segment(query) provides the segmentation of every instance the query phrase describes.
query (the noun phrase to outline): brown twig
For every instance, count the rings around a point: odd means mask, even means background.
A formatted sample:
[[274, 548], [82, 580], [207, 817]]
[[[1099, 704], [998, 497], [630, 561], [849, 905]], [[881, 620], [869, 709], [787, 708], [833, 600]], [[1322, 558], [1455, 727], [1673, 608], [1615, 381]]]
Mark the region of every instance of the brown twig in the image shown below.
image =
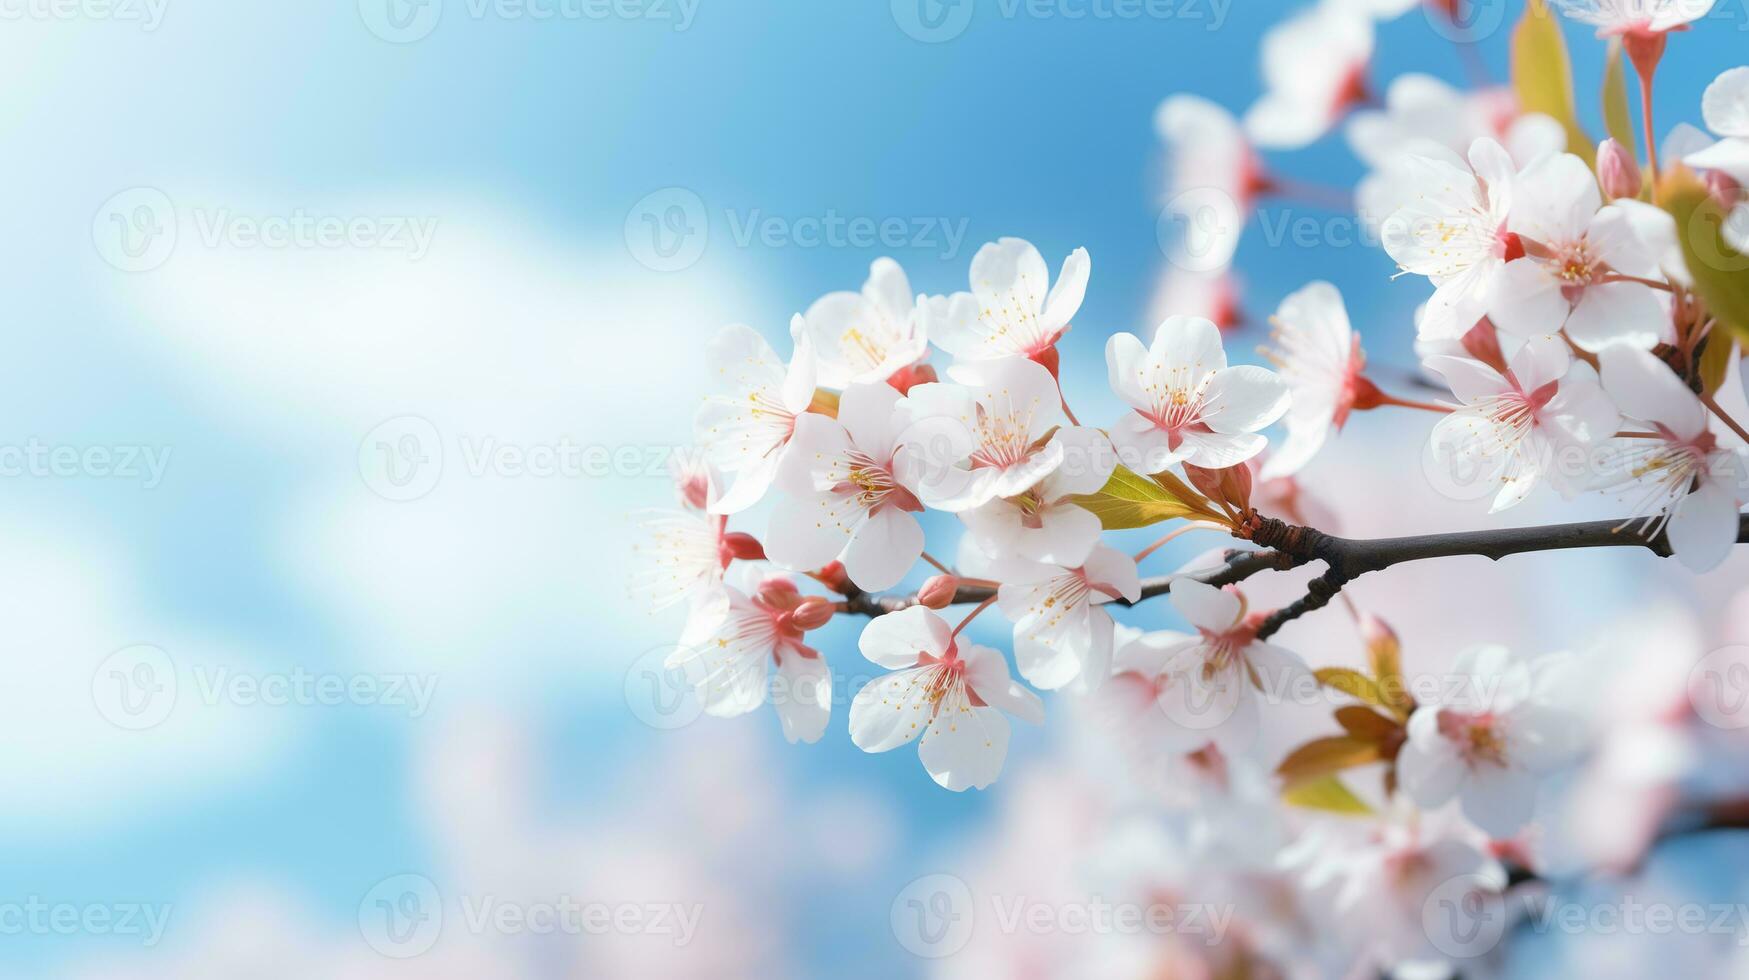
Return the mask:
[[[1218, 567], [1193, 572], [1142, 579], [1139, 601], [1167, 593], [1175, 579], [1191, 578], [1217, 587], [1240, 582], [1263, 570], [1285, 570], [1321, 560], [1328, 568], [1309, 583], [1306, 596], [1268, 615], [1257, 636], [1267, 638], [1294, 619], [1324, 606], [1355, 578], [1399, 564], [1441, 557], [1478, 556], [1496, 561], [1515, 554], [1588, 548], [1639, 547], [1665, 558], [1672, 553], [1663, 531], [1649, 535], [1628, 521], [1614, 520], [1372, 539], [1349, 539], [1267, 517], [1256, 516], [1240, 528], [1239, 534], [1259, 546], [1260, 550], [1229, 550]], [[914, 598], [874, 595], [853, 590], [844, 600], [845, 611], [871, 617], [898, 611], [916, 603]], [[961, 584], [952, 604], [983, 603], [997, 592], [988, 584]], [[1741, 515], [1737, 542], [1749, 542], [1749, 515]], [[1115, 604], [1132, 605], [1126, 599]]]

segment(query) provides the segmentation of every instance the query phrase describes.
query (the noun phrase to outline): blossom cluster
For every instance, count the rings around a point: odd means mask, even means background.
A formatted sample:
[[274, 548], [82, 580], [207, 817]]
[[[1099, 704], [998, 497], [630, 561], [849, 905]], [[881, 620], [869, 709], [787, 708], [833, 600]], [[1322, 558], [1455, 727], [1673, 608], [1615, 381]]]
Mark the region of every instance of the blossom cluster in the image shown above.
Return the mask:
[[[1304, 147], [1340, 127], [1367, 170], [1351, 199], [1407, 282], [1427, 280], [1414, 338], [1429, 397], [1389, 395], [1374, 377], [1340, 291], [1327, 281], [1306, 282], [1279, 303], [1262, 365], [1228, 361], [1241, 290], [1230, 271], [1243, 223], [1202, 244], [1215, 261], [1167, 272], [1162, 313], [1150, 331], [1102, 336], [1115, 415], [1081, 422], [1064, 397], [1058, 348], [1080, 311], [1092, 278], [1092, 256], [1077, 247], [1054, 270], [1031, 242], [1005, 237], [977, 250], [963, 292], [920, 294], [895, 260], [876, 260], [860, 290], [829, 293], [792, 318], [785, 355], [749, 326], [725, 327], [706, 351], [716, 386], [696, 415], [697, 454], [675, 472], [681, 508], [646, 517], [651, 538], [642, 591], [687, 615], [670, 667], [684, 673], [709, 716], [739, 716], [771, 704], [789, 741], [816, 742], [832, 724], [834, 673], [810, 634], [843, 617], [865, 618], [857, 652], [881, 674], [850, 694], [847, 729], [858, 748], [880, 753], [916, 742], [924, 770], [945, 789], [986, 788], [1002, 773], [1013, 719], [1044, 721], [1043, 691], [1071, 696], [1154, 751], [1206, 772], [1254, 761], [1271, 706], [1309, 689], [1347, 696], [1333, 717], [1343, 731], [1267, 762], [1287, 803], [1339, 813], [1371, 813], [1338, 776], [1356, 765], [1384, 764], [1387, 810], [1373, 830], [1340, 848], [1313, 834], [1285, 862], [1308, 882], [1331, 884], [1343, 909], [1462, 875], [1502, 890], [1512, 840], [1536, 819], [1543, 780], [1588, 751], [1577, 715], [1559, 695], [1580, 656], [1520, 657], [1494, 645], [1467, 652], [1448, 691], [1408, 692], [1395, 636], [1377, 617], [1361, 616], [1370, 670], [1317, 669], [1274, 636], [1298, 610], [1256, 610], [1227, 567], [1269, 527], [1316, 534], [1323, 521], [1297, 480], [1358, 412], [1395, 408], [1438, 414], [1424, 450], [1445, 478], [1486, 486], [1492, 514], [1522, 503], [1543, 483], [1568, 499], [1599, 492], [1619, 500], [1621, 523], [1698, 574], [1719, 566], [1739, 540], [1749, 489], [1749, 435], [1720, 402], [1748, 326], [1749, 66], [1720, 73], [1699, 106], [1710, 132], [1679, 126], [1654, 148], [1649, 93], [1668, 36], [1704, 14], [1705, 2], [1565, 0], [1561, 11], [1607, 38], [1614, 69], [1624, 55], [1642, 82], [1645, 164], [1625, 130], [1595, 145], [1526, 84], [1463, 91], [1422, 74], [1394, 79], [1379, 102], [1367, 90], [1375, 23], [1413, 8], [1400, 2], [1325, 0], [1274, 29], [1262, 45], [1266, 92], [1241, 118], [1193, 95], [1167, 98], [1156, 120], [1171, 149], [1171, 194], [1216, 192], [1243, 216], [1257, 200], [1303, 190], [1264, 165], [1262, 151]], [[1238, 551], [1145, 583], [1137, 565], [1187, 528], [1226, 531]], [[1110, 611], [1163, 593], [1188, 631], [1140, 630], [1117, 622]], [[1012, 625], [1011, 653], [970, 642], [963, 629], [990, 608]], [[949, 514], [961, 533], [950, 563], [930, 555], [922, 514]], [[1115, 548], [1106, 533], [1173, 521], [1172, 531], [1136, 555]], [[1560, 36], [1535, 1], [1517, 40], [1531, 49]], [[1382, 955], [1381, 967], [1427, 952], [1408, 944]], [[971, 606], [957, 626], [943, 611]]]

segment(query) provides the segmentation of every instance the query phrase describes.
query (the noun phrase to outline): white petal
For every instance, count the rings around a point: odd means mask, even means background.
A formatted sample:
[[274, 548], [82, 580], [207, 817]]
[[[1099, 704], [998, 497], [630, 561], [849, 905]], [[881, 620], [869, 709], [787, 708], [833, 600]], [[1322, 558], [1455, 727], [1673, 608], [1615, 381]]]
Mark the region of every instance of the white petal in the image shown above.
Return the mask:
[[1062, 462], [1045, 482], [1046, 499], [1057, 499], [1070, 495], [1096, 493], [1104, 487], [1115, 469], [1116, 458], [1108, 437], [1093, 427], [1070, 426], [1059, 429], [1051, 439], [1062, 448]]
[[1263, 693], [1272, 699], [1272, 703], [1292, 701], [1296, 702], [1317, 692], [1317, 683], [1310, 669], [1299, 655], [1282, 647], [1256, 640], [1245, 648], [1244, 655], [1259, 682]]
[[1150, 420], [1135, 412], [1130, 412], [1121, 417], [1111, 428], [1109, 434], [1119, 462], [1127, 468], [1139, 474], [1148, 475], [1158, 473], [1189, 456], [1192, 450], [1188, 443], [1181, 443], [1177, 450], [1171, 448], [1168, 434]]
[[1150, 383], [1163, 384], [1176, 375], [1181, 375], [1191, 387], [1199, 386], [1203, 378], [1228, 366], [1218, 327], [1206, 318], [1187, 316], [1170, 316], [1159, 324], [1150, 348], [1150, 357], [1147, 367]]
[[1249, 733], [1244, 730], [1250, 728], [1242, 708], [1253, 700], [1248, 697], [1249, 682], [1235, 670], [1221, 670], [1206, 678], [1200, 669], [1193, 668], [1180, 673], [1175, 672], [1169, 685], [1160, 692], [1156, 705], [1174, 725], [1191, 732], [1204, 733], [1207, 737], [1224, 743], [1243, 741]]
[[779, 686], [774, 693], [774, 704], [784, 736], [792, 744], [799, 741], [811, 744], [818, 741], [829, 722], [831, 709], [831, 674], [823, 656], [805, 657], [793, 651], [785, 651], [778, 666]]
[[1719, 171], [1730, 176], [1740, 184], [1749, 184], [1749, 138], [1733, 138], [1719, 141], [1711, 146], [1683, 157], [1684, 162], [1694, 167]]
[[902, 317], [910, 313], [915, 303], [915, 298], [905, 273], [899, 263], [889, 257], [881, 257], [871, 263], [869, 275], [861, 293], [870, 303], [879, 307], [891, 317]]
[[1689, 439], [1698, 435], [1706, 426], [1705, 409], [1697, 398], [1665, 364], [1649, 352], [1631, 347], [1614, 346], [1599, 353], [1600, 373], [1603, 386], [1624, 415], [1647, 422], [1663, 424], [1680, 438]]
[[1702, 100], [1702, 111], [1709, 129], [1723, 136], [1749, 137], [1749, 66], [1729, 69], [1720, 74], [1705, 90]]
[[1548, 383], [1558, 381], [1566, 375], [1573, 360], [1569, 347], [1559, 336], [1552, 334], [1530, 336], [1512, 355], [1509, 364], [1519, 389], [1526, 393], [1533, 393]]
[[847, 475], [846, 455], [852, 447], [850, 436], [838, 421], [817, 413], [804, 413], [796, 418], [788, 449], [783, 455], [774, 483], [778, 490], [799, 497], [809, 497], [832, 488]]
[[1134, 602], [1140, 600], [1140, 588], [1136, 562], [1131, 556], [1115, 548], [1100, 546], [1094, 549], [1086, 562], [1083, 570], [1089, 580], [1095, 583], [1113, 587], [1129, 601]]
[[[860, 450], [874, 459], [883, 460], [891, 454], [896, 436], [895, 413], [901, 397], [896, 389], [885, 383], [851, 384], [841, 393], [837, 416], [837, 420]], [[814, 413], [808, 413], [798, 418], [798, 429], [801, 422]]]
[[997, 778], [1003, 766], [1010, 736], [1010, 726], [1006, 717], [994, 708], [979, 708], [964, 704], [951, 708], [944, 702], [941, 711], [925, 732], [919, 751], [921, 761], [936, 783], [957, 793], [969, 788], [984, 789]]
[[768, 559], [782, 568], [804, 572], [817, 570], [838, 558], [863, 524], [867, 512], [855, 504], [852, 495], [831, 493], [816, 493], [803, 497], [789, 497], [773, 511], [767, 535], [762, 543]]
[[1522, 337], [1558, 332], [1565, 322], [1570, 306], [1560, 289], [1560, 282], [1544, 264], [1532, 258], [1521, 258], [1504, 264], [1493, 276], [1488, 287], [1488, 315], [1500, 330]]
[[1621, 416], [1614, 402], [1604, 393], [1595, 370], [1588, 363], [1576, 362], [1568, 370], [1566, 377], [1562, 379], [1556, 394], [1545, 407], [1544, 414], [1553, 426], [1565, 439], [1587, 445], [1600, 443], [1620, 430]]
[[1194, 646], [1198, 641], [1189, 634], [1163, 630], [1143, 633], [1136, 631], [1136, 635], [1126, 640], [1120, 636], [1113, 658], [1113, 671], [1118, 672], [1132, 672], [1148, 678], [1153, 678], [1164, 672], [1170, 659], [1188, 645]]
[[1127, 333], [1116, 333], [1107, 340], [1106, 359], [1108, 370], [1108, 382], [1112, 390], [1120, 399], [1133, 408], [1147, 408], [1150, 404], [1150, 400], [1144, 389], [1151, 380], [1148, 375], [1149, 349], [1134, 335]]
[[1737, 540], [1739, 525], [1738, 497], [1731, 488], [1717, 479], [1702, 479], [1695, 491], [1679, 499], [1673, 508], [1666, 530], [1674, 556], [1692, 572], [1700, 573], [1712, 570], [1728, 556]]
[[763, 497], [773, 481], [780, 465], [784, 459], [784, 453], [778, 450], [759, 457], [750, 465], [738, 471], [733, 484], [710, 508], [711, 513], [723, 515], [738, 513], [754, 505]]
[[970, 277], [974, 292], [985, 309], [998, 307], [1009, 302], [1015, 302], [1028, 313], [1036, 313], [1044, 308], [1047, 292], [1048, 270], [1040, 252], [1028, 241], [1012, 237], [983, 245], [975, 255], [971, 264]]
[[1077, 248], [1064, 260], [1057, 280], [1048, 294], [1040, 320], [1042, 329], [1048, 333], [1059, 332], [1068, 326], [1082, 304], [1090, 275], [1090, 258], [1086, 248]]
[[1063, 503], [1047, 507], [1038, 514], [1039, 529], [1021, 529], [1015, 551], [1016, 556], [1032, 561], [1074, 567], [1084, 563], [1098, 541], [1103, 529], [1100, 521], [1095, 515], [1078, 505]]
[[1566, 324], [1566, 332], [1577, 346], [1595, 353], [1609, 346], [1622, 345], [1648, 350], [1657, 344], [1674, 338], [1674, 329], [1669, 314], [1652, 289], [1639, 283], [1622, 282], [1588, 286], [1573, 310]]
[[1038, 695], [1012, 680], [1002, 654], [994, 649], [978, 645], [970, 645], [963, 649], [967, 683], [982, 701], [1031, 724], [1042, 724], [1044, 720], [1044, 705]]
[[1484, 764], [1476, 768], [1466, 782], [1461, 795], [1462, 810], [1466, 818], [1495, 840], [1509, 838], [1531, 820], [1535, 810], [1537, 785], [1536, 777], [1522, 770]]
[[1241, 365], [1226, 368], [1216, 372], [1204, 390], [1204, 421], [1214, 432], [1225, 434], [1254, 432], [1274, 423], [1287, 411], [1291, 398], [1287, 385], [1276, 373], [1255, 365]]
[[1578, 240], [1588, 230], [1593, 217], [1602, 206], [1601, 192], [1592, 171], [1581, 158], [1569, 153], [1561, 153], [1533, 163], [1517, 176], [1514, 186], [1513, 206], [1508, 222], [1510, 230], [1544, 244], [1553, 244]]
[[1174, 580], [1170, 588], [1170, 601], [1177, 611], [1190, 623], [1199, 629], [1218, 633], [1227, 631], [1237, 624], [1242, 610], [1240, 599], [1234, 593], [1188, 578]]
[[1500, 395], [1512, 389], [1511, 384], [1497, 371], [1483, 362], [1472, 358], [1443, 355], [1432, 355], [1423, 360], [1424, 367], [1442, 376], [1459, 402], [1470, 404]]
[[893, 669], [910, 667], [916, 664], [921, 656], [940, 658], [946, 651], [951, 641], [951, 629], [939, 616], [924, 607], [914, 606], [903, 610], [874, 618], [864, 629], [859, 640], [859, 648], [865, 658], [878, 665]]
[[798, 315], [792, 319], [792, 334], [795, 346], [793, 354], [783, 382], [782, 391], [783, 404], [791, 411], [799, 413], [807, 408], [815, 395], [817, 378], [816, 363], [811, 340], [807, 335], [805, 321]]
[[1421, 807], [1437, 807], [1450, 800], [1458, 791], [1464, 772], [1463, 766], [1449, 742], [1437, 729], [1438, 706], [1422, 706], [1412, 716], [1408, 725], [1408, 738], [1400, 750], [1397, 761], [1398, 780], [1405, 793]]
[[930, 341], [959, 360], [976, 360], [992, 357], [1007, 352], [992, 345], [988, 336], [980, 327], [980, 316], [977, 298], [968, 292], [960, 292], [945, 296], [931, 296], [926, 299], [921, 312], [923, 327]]
[[[891, 673], [868, 683], [859, 691], [850, 708], [849, 729], [853, 743], [866, 752], [884, 752], [905, 744], [918, 737], [929, 723], [933, 706], [929, 683], [934, 672], [932, 668], [912, 668]], [[888, 619], [899, 614], [891, 614], [878, 619]]]
[[1267, 446], [1267, 439], [1260, 434], [1205, 432], [1183, 432], [1181, 447], [1183, 461], [1209, 469], [1218, 469], [1237, 465], [1254, 457]]
[[889, 506], [874, 513], [858, 527], [844, 552], [844, 569], [854, 584], [866, 591], [877, 592], [896, 586], [916, 563], [924, 547], [924, 534], [918, 520], [911, 513]]

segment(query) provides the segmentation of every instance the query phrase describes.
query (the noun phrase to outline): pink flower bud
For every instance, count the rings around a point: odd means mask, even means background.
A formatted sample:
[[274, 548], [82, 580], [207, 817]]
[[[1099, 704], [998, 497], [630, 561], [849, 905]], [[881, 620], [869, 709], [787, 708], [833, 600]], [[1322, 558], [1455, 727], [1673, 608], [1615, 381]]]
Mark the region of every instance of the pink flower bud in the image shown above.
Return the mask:
[[778, 610], [795, 610], [803, 600], [794, 582], [786, 577], [773, 576], [761, 582], [756, 592], [756, 601], [769, 609]]
[[802, 600], [792, 613], [791, 621], [795, 627], [805, 632], [821, 628], [831, 620], [836, 612], [834, 602], [819, 596], [810, 596]]
[[816, 580], [832, 590], [842, 595], [850, 595], [853, 588], [841, 562], [833, 561], [822, 567], [814, 576]]
[[943, 609], [950, 605], [958, 590], [959, 582], [957, 577], [950, 575], [938, 575], [927, 580], [918, 592], [918, 602], [929, 609]]
[[1599, 146], [1597, 156], [1597, 172], [1602, 189], [1609, 198], [1638, 198], [1642, 185], [1641, 173], [1632, 155], [1614, 138], [1604, 140]]
[[751, 561], [762, 560], [766, 557], [760, 542], [752, 536], [744, 532], [729, 532], [723, 536], [721, 548], [725, 558]]

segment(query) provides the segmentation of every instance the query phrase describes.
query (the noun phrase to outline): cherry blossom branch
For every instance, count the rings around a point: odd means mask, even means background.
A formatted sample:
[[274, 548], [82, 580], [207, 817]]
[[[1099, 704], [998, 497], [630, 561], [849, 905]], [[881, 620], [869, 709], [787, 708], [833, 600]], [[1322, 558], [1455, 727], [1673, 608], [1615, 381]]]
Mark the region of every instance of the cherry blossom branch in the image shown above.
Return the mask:
[[[1221, 564], [1209, 569], [1146, 578], [1141, 581], [1139, 601], [1166, 594], [1175, 580], [1190, 578], [1218, 587], [1242, 581], [1263, 570], [1286, 570], [1302, 563], [1278, 552], [1233, 549], [1226, 552]], [[917, 604], [915, 597], [878, 595], [855, 590], [853, 586], [846, 586], [851, 589], [843, 603], [845, 612], [872, 617], [899, 611]], [[982, 603], [996, 596], [996, 586], [962, 580], [949, 605]], [[1127, 606], [1134, 605], [1127, 600], [1117, 599], [1114, 604]]]
[[[1672, 553], [1664, 531], [1653, 534], [1631, 527], [1632, 520], [1612, 520], [1371, 539], [1349, 539], [1267, 517], [1257, 517], [1239, 532], [1263, 550], [1228, 550], [1220, 565], [1192, 572], [1143, 578], [1137, 602], [1168, 593], [1174, 580], [1189, 578], [1218, 587], [1243, 581], [1262, 571], [1290, 569], [1322, 560], [1328, 569], [1308, 583], [1306, 595], [1267, 616], [1257, 635], [1265, 640], [1291, 621], [1327, 605], [1350, 582], [1362, 575], [1405, 563], [1441, 557], [1476, 556], [1497, 560], [1516, 554], [1589, 548], [1642, 547], [1663, 558]], [[918, 603], [915, 597], [870, 594], [850, 587], [842, 604], [845, 612], [872, 617], [896, 612]], [[961, 582], [949, 605], [982, 604], [996, 596], [997, 588], [988, 582]], [[1741, 515], [1737, 543], [1749, 543], [1749, 516]], [[1119, 599], [1113, 604], [1128, 606], [1134, 603]]]
[[[1363, 575], [1399, 564], [1433, 558], [1473, 555], [1496, 560], [1522, 553], [1604, 547], [1643, 547], [1664, 558], [1672, 553], [1663, 529], [1654, 534], [1630, 527], [1631, 521], [1612, 520], [1376, 539], [1345, 539], [1270, 518], [1261, 518], [1247, 531], [1253, 541], [1287, 555], [1296, 565], [1322, 560], [1329, 568], [1309, 583], [1306, 596], [1268, 615], [1257, 636], [1266, 639], [1295, 618], [1325, 606], [1347, 583]], [[1737, 543], [1749, 542], [1749, 515], [1741, 515]]]

